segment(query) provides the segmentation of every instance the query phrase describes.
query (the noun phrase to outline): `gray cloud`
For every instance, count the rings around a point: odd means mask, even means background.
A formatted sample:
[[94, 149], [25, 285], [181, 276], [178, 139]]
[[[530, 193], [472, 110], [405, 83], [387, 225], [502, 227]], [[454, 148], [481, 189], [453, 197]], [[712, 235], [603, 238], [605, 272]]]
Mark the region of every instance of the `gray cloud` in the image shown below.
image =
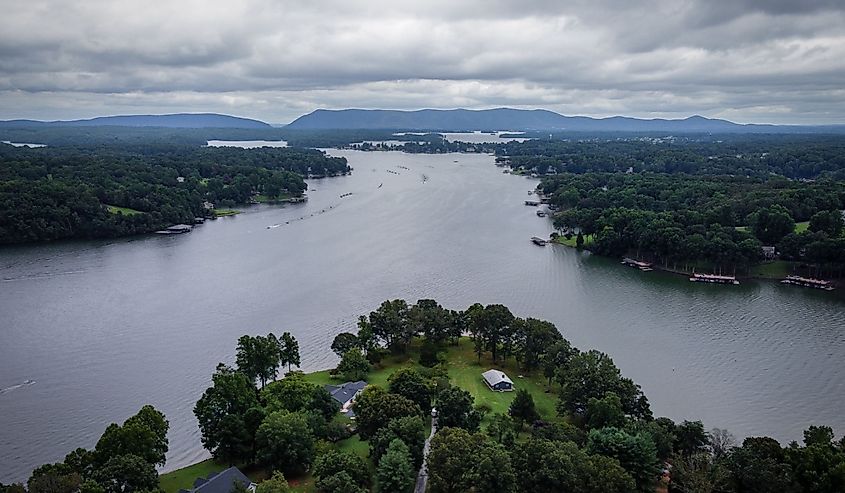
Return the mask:
[[51, 119], [138, 112], [220, 111], [282, 123], [316, 108], [367, 107], [411, 109], [426, 107], [543, 107], [569, 114], [677, 117], [697, 113], [745, 122], [811, 123], [845, 123], [845, 5], [842, 1], [734, 0], [558, 1], [510, 2], [433, 0], [425, 2], [279, 2], [274, 0], [157, 2], [131, 0], [75, 2], [34, 0], [6, 4], [0, 22], [0, 119], [23, 117]]

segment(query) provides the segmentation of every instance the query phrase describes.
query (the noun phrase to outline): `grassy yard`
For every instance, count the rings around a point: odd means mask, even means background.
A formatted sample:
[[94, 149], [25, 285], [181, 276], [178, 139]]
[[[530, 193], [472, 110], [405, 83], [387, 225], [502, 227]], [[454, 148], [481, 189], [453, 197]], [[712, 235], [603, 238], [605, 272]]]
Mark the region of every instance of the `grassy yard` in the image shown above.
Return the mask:
[[[809, 221], [799, 222], [795, 223], [794, 232], [799, 233], [803, 232], [807, 230], [809, 226]], [[734, 230], [741, 231], [745, 231], [745, 232], [749, 231], [749, 226], [737, 226]]]
[[215, 209], [214, 213], [216, 217], [223, 217], [236, 215], [241, 213], [243, 211], [232, 209]]
[[782, 279], [788, 275], [792, 274], [792, 266], [796, 263], [782, 260], [776, 260], [774, 261], [761, 263], [756, 265], [751, 268], [751, 275], [755, 277], [771, 279]]
[[143, 212], [134, 209], [105, 204], [109, 213], [116, 214], [120, 214], [129, 216], [134, 215], [142, 214]]
[[[576, 247], [577, 235], [574, 235], [568, 239], [562, 235], [556, 238], [553, 242], [563, 245], [575, 248]], [[593, 242], [593, 235], [585, 235], [583, 248], [589, 248]]]
[[210, 459], [167, 473], [161, 474], [159, 480], [160, 487], [167, 493], [174, 493], [179, 491], [179, 489], [191, 487], [194, 481], [200, 477], [207, 477], [209, 473], [225, 470], [228, 466], [219, 464]]

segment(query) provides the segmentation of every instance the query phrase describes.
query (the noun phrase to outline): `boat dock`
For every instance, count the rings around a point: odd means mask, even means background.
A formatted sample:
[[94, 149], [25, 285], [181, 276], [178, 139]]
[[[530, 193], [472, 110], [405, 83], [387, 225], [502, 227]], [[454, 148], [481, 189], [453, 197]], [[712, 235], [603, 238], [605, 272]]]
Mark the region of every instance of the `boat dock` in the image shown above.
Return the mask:
[[624, 257], [621, 263], [628, 266], [636, 268], [644, 272], [648, 272], [653, 270], [653, 264], [646, 262], [640, 261], [626, 257]]
[[535, 244], [541, 246], [545, 246], [548, 242], [548, 241], [542, 238], [535, 236], [531, 238], [531, 241]]
[[541, 202], [536, 200], [525, 200], [525, 205], [528, 206], [539, 206]]
[[689, 280], [692, 282], [699, 282], [721, 284], [725, 284], [740, 285], [739, 281], [737, 280], [735, 276], [726, 276], [711, 274], [703, 274], [693, 273]]
[[184, 224], [174, 225], [169, 227], [164, 230], [159, 230], [154, 233], [161, 235], [166, 235], [181, 234], [189, 232], [192, 230], [193, 226]]
[[781, 281], [781, 284], [794, 285], [832, 291], [835, 289], [830, 281], [811, 278], [806, 278], [794, 275], [790, 275]]

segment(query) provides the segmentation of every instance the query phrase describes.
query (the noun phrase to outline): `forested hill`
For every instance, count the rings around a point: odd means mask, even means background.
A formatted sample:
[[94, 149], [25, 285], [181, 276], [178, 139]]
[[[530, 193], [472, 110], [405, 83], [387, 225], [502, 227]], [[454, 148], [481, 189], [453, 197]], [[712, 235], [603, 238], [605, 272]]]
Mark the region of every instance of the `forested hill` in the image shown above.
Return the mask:
[[662, 119], [641, 119], [618, 116], [600, 119], [580, 116], [566, 116], [543, 109], [527, 110], [504, 108], [484, 110], [459, 109], [443, 110], [428, 109], [413, 111], [352, 109], [336, 110], [320, 109], [296, 119], [286, 128], [293, 129], [381, 129], [447, 131], [478, 130], [485, 131], [510, 130], [561, 130], [577, 132], [606, 132], [749, 133], [808, 133], [824, 132], [845, 133], [845, 126], [811, 127], [807, 126], [743, 125], [724, 120], [707, 118], [700, 116], [672, 120]]
[[88, 119], [61, 121], [52, 121], [48, 122], [32, 120], [16, 120], [0, 121], [0, 126], [7, 127], [38, 126], [114, 126], [139, 127], [191, 128], [272, 128], [269, 124], [257, 120], [227, 115], [208, 113], [182, 113], [178, 114], [152, 115], [129, 115], [107, 116]]

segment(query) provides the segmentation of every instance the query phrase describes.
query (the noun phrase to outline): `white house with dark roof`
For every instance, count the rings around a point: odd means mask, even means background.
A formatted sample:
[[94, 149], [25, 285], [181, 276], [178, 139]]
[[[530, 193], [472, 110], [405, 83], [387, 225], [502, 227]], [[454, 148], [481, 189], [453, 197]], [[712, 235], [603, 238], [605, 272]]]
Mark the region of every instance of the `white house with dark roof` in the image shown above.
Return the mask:
[[339, 385], [326, 385], [325, 388], [330, 394], [341, 406], [340, 412], [350, 417], [354, 417], [354, 412], [350, 409], [355, 399], [367, 385], [367, 382], [363, 381], [357, 381], [355, 382], [349, 382]]
[[483, 379], [490, 389], [496, 391], [512, 391], [514, 386], [512, 380], [503, 372], [499, 370], [491, 369], [481, 374]]
[[194, 483], [191, 489], [182, 489], [178, 493], [231, 493], [237, 483], [244, 485], [249, 492], [254, 492], [257, 485], [250, 480], [236, 467], [232, 467], [220, 472], [212, 472], [205, 478], [197, 478]]

